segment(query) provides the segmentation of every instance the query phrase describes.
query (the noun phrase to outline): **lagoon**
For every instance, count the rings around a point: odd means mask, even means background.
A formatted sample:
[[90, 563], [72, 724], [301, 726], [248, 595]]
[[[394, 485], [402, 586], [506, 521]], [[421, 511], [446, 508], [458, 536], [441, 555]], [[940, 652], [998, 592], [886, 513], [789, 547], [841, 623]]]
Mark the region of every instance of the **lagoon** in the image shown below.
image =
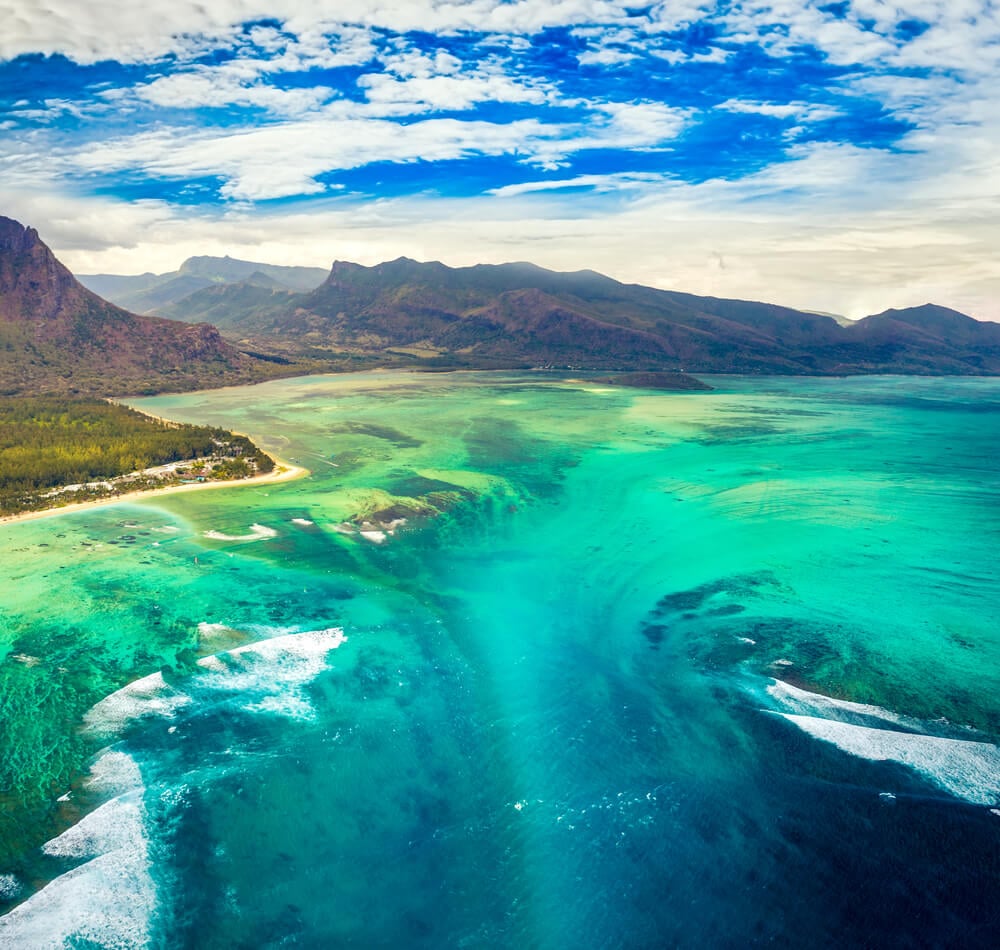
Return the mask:
[[297, 481], [160, 497], [0, 527], [0, 705], [5, 793], [0, 852], [0, 946], [186, 946], [547, 947], [986, 945], [1000, 921], [1000, 594], [995, 559], [1000, 533], [1000, 381], [981, 379], [716, 377], [714, 393], [674, 394], [619, 389], [553, 375], [372, 373], [135, 400], [136, 407], [168, 418], [232, 428], [312, 473]]

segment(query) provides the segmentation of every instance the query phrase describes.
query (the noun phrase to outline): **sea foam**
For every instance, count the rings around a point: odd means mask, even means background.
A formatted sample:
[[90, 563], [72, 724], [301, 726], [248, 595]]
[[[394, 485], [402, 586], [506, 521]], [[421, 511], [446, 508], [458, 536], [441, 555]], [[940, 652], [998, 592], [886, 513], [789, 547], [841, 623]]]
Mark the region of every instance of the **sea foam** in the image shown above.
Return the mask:
[[22, 885], [18, 878], [12, 874], [0, 874], [0, 900], [5, 901], [9, 901], [13, 900], [19, 896], [22, 890]]
[[975, 804], [991, 805], [1000, 802], [1000, 748], [989, 742], [933, 734], [935, 724], [897, 713], [879, 706], [846, 701], [803, 690], [780, 680], [774, 680], [765, 691], [781, 716], [815, 738], [832, 744], [847, 753], [873, 761], [892, 761], [906, 766], [921, 774], [949, 793]]
[[44, 853], [52, 857], [80, 859], [92, 859], [108, 852], [121, 850], [132, 846], [136, 826], [141, 825], [141, 791], [133, 791], [117, 797], [105, 803], [54, 839], [46, 843], [42, 849]]
[[149, 716], [172, 718], [178, 710], [191, 703], [191, 696], [167, 684], [164, 680], [162, 674], [158, 672], [131, 683], [95, 704], [84, 716], [84, 731], [108, 738], [119, 733], [131, 723]]
[[[48, 857], [82, 863], [58, 877], [0, 920], [0, 946], [61, 950], [68, 946], [89, 945], [127, 950], [149, 946], [151, 922], [156, 911], [156, 889], [151, 877], [142, 774], [134, 760], [119, 749], [108, 749], [92, 764], [86, 785], [89, 792], [114, 796], [42, 848]], [[183, 689], [167, 684], [159, 672], [138, 680], [98, 702], [85, 716], [85, 727], [93, 734], [109, 737], [135, 721], [149, 717], [174, 718], [179, 710], [201, 702], [239, 696], [246, 711], [308, 719], [313, 713], [302, 687], [327, 667], [327, 655], [346, 640], [340, 627], [290, 634], [244, 646], [198, 660], [199, 671], [183, 679]], [[18, 880], [3, 880], [4, 893], [17, 896]]]
[[291, 633], [245, 645], [200, 659], [197, 672], [187, 677], [176, 686], [166, 683], [161, 673], [151, 674], [124, 687], [95, 704], [84, 716], [84, 728], [89, 733], [106, 740], [118, 735], [129, 725], [146, 718], [174, 719], [179, 711], [199, 702], [239, 695], [245, 698], [244, 708], [251, 711], [278, 714], [293, 718], [311, 718], [312, 710], [302, 688], [326, 668], [328, 654], [347, 640], [341, 627]]
[[233, 632], [232, 628], [222, 623], [203, 622], [198, 623], [197, 627], [200, 637], [205, 638], [210, 638], [215, 636], [228, 635]]
[[123, 794], [142, 787], [143, 783], [140, 770], [134, 759], [126, 753], [113, 748], [102, 751], [91, 765], [87, 775], [86, 784], [88, 792], [104, 797]]
[[[94, 761], [85, 784], [88, 792], [108, 800], [42, 848], [48, 857], [80, 864], [55, 879], [0, 920], [0, 946], [61, 950], [68, 946], [89, 945], [126, 950], [150, 946], [150, 926], [156, 912], [156, 890], [151, 875], [142, 775], [136, 761], [119, 749], [107, 749]], [[302, 687], [327, 667], [327, 655], [346, 640], [340, 627], [287, 634], [200, 659], [198, 671], [183, 679], [183, 688], [167, 684], [159, 672], [143, 678], [101, 700], [85, 715], [85, 727], [93, 734], [110, 737], [133, 722], [149, 717], [175, 718], [180, 709], [237, 697], [245, 711], [297, 718], [310, 718], [313, 712]], [[16, 898], [21, 883], [14, 878], [3, 878], [3, 894]]]
[[256, 541], [277, 537], [278, 533], [275, 529], [256, 523], [250, 525], [249, 533], [239, 535], [233, 535], [214, 530], [204, 531], [204, 537], [214, 540], [229, 541]]
[[311, 718], [313, 710], [301, 689], [327, 667], [327, 655], [347, 640], [341, 628], [330, 628], [281, 636], [247, 645], [199, 660], [198, 664], [205, 672], [195, 680], [199, 688], [247, 696], [248, 701], [243, 707], [249, 711], [273, 713], [299, 719]]
[[990, 743], [949, 738], [855, 725], [828, 719], [785, 713], [783, 717], [812, 736], [828, 742], [853, 755], [875, 761], [893, 761], [913, 768], [950, 793], [975, 804], [994, 805], [1000, 803], [1000, 748]]
[[861, 724], [873, 724], [882, 722], [914, 729], [921, 731], [924, 725], [920, 720], [906, 717], [882, 707], [843, 700], [804, 690], [776, 678], [767, 688], [767, 693], [784, 711]]
[[[151, 922], [156, 910], [156, 889], [151, 877], [142, 798], [143, 790], [140, 786], [112, 799], [42, 848], [51, 857], [86, 861], [58, 877], [0, 919], [0, 946], [31, 948], [35, 950], [61, 950], [68, 946], [88, 945], [127, 950], [149, 947]], [[124, 766], [122, 753], [109, 753], [115, 758], [110, 762], [96, 761], [92, 774], [99, 782], [115, 775], [115, 781], [131, 782], [139, 769]]]

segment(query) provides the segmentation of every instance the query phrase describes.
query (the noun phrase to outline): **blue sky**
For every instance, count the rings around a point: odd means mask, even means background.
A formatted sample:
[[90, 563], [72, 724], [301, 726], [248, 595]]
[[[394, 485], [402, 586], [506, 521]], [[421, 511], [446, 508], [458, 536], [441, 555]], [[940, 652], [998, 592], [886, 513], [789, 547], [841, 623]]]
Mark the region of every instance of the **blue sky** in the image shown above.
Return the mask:
[[228, 0], [149, 0], [137, 8], [96, 0], [0, 0], [0, 212], [34, 225], [74, 270], [128, 273], [172, 270], [189, 254], [224, 253], [281, 263], [327, 264], [338, 258], [372, 263], [401, 254], [453, 264], [526, 259], [561, 269], [595, 268], [622, 279], [702, 293], [755, 298], [858, 316], [890, 306], [936, 301], [1000, 320], [1000, 258], [993, 251], [1000, 228], [1000, 109], [993, 104], [1000, 76], [1000, 11], [992, 0], [669, 2], [647, 5], [599, 0], [418, 0], [335, 2]]

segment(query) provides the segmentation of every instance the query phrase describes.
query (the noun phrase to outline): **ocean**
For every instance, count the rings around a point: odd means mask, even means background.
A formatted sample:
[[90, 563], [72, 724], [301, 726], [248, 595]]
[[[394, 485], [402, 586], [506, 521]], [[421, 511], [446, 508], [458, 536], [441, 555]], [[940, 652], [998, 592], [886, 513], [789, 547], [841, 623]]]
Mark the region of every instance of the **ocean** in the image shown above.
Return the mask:
[[1000, 471], [1000, 380], [882, 377], [838, 379], [709, 377], [715, 392], [675, 394], [616, 388], [555, 374], [379, 372], [131, 400], [156, 416], [235, 429], [311, 474], [295, 481], [165, 496], [0, 526], [0, 777], [0, 947], [366, 948], [991, 947], [1000, 926]]

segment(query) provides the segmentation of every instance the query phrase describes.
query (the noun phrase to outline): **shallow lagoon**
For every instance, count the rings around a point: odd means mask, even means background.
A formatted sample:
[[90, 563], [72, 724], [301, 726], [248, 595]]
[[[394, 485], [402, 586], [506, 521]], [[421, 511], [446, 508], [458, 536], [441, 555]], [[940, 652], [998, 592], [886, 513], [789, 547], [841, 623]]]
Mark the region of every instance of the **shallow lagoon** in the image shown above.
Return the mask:
[[716, 379], [716, 393], [675, 395], [607, 388], [542, 376], [380, 374], [279, 381], [252, 388], [137, 400], [138, 407], [178, 420], [229, 426], [313, 473], [299, 482], [170, 496], [0, 528], [2, 723], [7, 753], [0, 891], [16, 909], [0, 921], [0, 943], [197, 946], [507, 946], [986, 945], [1000, 920], [1000, 753], [1000, 589], [998, 585], [1000, 382], [974, 379]]

